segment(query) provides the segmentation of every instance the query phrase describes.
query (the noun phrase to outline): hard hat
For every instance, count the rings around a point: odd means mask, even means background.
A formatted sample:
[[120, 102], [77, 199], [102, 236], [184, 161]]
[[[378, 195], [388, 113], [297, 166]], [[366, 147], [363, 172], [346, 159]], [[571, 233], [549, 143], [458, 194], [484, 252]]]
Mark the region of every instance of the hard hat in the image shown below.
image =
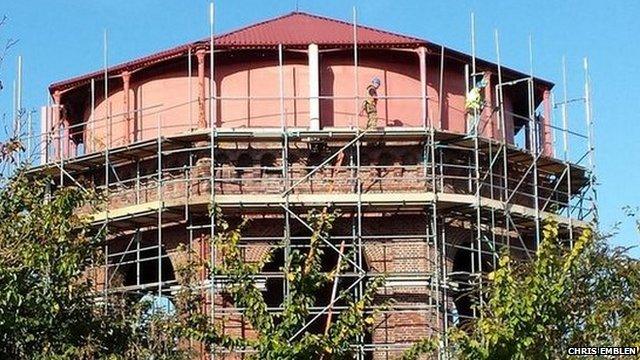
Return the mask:
[[380, 86], [381, 82], [379, 78], [378, 77], [374, 77], [372, 80], [372, 84], [374, 84], [376, 86]]

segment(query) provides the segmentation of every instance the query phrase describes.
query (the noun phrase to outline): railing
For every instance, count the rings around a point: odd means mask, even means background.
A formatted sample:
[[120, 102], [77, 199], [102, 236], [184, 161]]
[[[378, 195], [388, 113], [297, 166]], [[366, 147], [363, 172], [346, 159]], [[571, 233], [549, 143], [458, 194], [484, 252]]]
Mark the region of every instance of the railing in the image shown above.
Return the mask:
[[[200, 112], [209, 108], [209, 100], [202, 105], [195, 101], [170, 104], [155, 104], [126, 112], [96, 111], [90, 114], [86, 121], [70, 123], [66, 120], [60, 120], [54, 111], [48, 111], [45, 125], [41, 134], [24, 136], [23, 142], [31, 144], [31, 151], [44, 163], [70, 159], [82, 155], [101, 152], [105, 149], [128, 145], [162, 136], [182, 134], [210, 129], [209, 111]], [[241, 130], [280, 129], [284, 131], [309, 128], [308, 97], [228, 97], [216, 97], [213, 114], [216, 128], [228, 130]], [[504, 115], [505, 121], [492, 107], [487, 106], [479, 120], [479, 136], [501, 140], [503, 136], [502, 122], [524, 121], [529, 126], [522, 126], [519, 134], [505, 133], [507, 143], [516, 146], [525, 151], [542, 151], [547, 156], [555, 155], [570, 162], [579, 163], [584, 156], [588, 132], [572, 131], [566, 123], [561, 126], [541, 121], [538, 115], [534, 119], [508, 111]], [[435, 99], [416, 96], [378, 96], [378, 127], [391, 128], [433, 128], [464, 134], [468, 131], [470, 119], [462, 104], [446, 104], [443, 111], [438, 110], [441, 104]], [[362, 111], [355, 113], [356, 101], [359, 105], [365, 98], [350, 96], [320, 96], [321, 128], [326, 129], [342, 128], [365, 128], [368, 116]], [[426, 112], [421, 108], [424, 101], [427, 105]], [[279, 106], [278, 101], [284, 102], [284, 108]], [[524, 133], [529, 128], [529, 137]]]
[[[290, 194], [353, 194], [359, 191], [363, 194], [386, 194], [435, 192], [449, 194], [475, 195], [479, 183], [472, 177], [473, 167], [456, 164], [436, 164], [439, 172], [433, 177], [428, 173], [431, 163], [417, 165], [389, 165], [339, 166], [327, 165], [292, 190]], [[210, 164], [162, 168], [159, 183], [157, 172], [109, 183], [109, 205], [111, 209], [161, 200], [166, 201], [174, 200], [187, 201], [198, 198], [208, 200], [211, 189]], [[215, 167], [215, 195], [280, 195], [316, 167], [295, 165], [290, 166], [286, 178], [282, 174], [282, 166], [256, 166], [238, 167], [225, 164]], [[480, 194], [483, 198], [533, 208], [536, 198], [532, 179], [523, 180], [514, 174], [506, 180], [501, 172], [495, 170], [491, 180], [480, 181]], [[589, 210], [584, 206], [569, 201], [574, 195], [568, 193], [566, 187], [539, 183], [537, 193], [540, 210], [551, 212], [570, 212], [574, 215]], [[98, 185], [98, 189], [105, 189], [105, 185]], [[488, 174], [484, 168], [483, 175]]]

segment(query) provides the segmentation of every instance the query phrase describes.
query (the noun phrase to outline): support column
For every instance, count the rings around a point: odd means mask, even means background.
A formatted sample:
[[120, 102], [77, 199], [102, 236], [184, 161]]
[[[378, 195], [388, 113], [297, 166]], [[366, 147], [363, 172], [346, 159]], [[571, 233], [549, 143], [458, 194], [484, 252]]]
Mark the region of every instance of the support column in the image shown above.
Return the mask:
[[540, 135], [542, 147], [543, 154], [547, 156], [554, 156], [554, 151], [552, 141], [553, 141], [552, 137], [551, 118], [551, 95], [550, 90], [546, 89], [543, 94], [543, 111], [544, 111], [540, 126], [541, 127], [540, 131], [541, 131]]
[[310, 44], [308, 47], [308, 58], [309, 80], [309, 111], [310, 117], [309, 130], [320, 130], [320, 125], [319, 86], [320, 79], [319, 74], [319, 52], [317, 44]]
[[[124, 95], [123, 104], [123, 119], [125, 131], [125, 141], [127, 144], [131, 143], [132, 138], [131, 134], [132, 134], [131, 120], [130, 111], [130, 77], [131, 75], [129, 71], [122, 71], [123, 87], [123, 97]], [[135, 141], [135, 136], [133, 138]]]
[[198, 49], [196, 52], [197, 61], [198, 65], [197, 69], [198, 81], [198, 128], [206, 128], [206, 112], [205, 99], [206, 95], [205, 90], [205, 49]]
[[51, 131], [54, 131], [55, 147], [57, 158], [63, 158], [68, 153], [69, 131], [68, 126], [63, 118], [61, 100], [61, 92], [57, 89], [53, 95], [53, 99], [54, 103], [52, 111], [52, 116]]
[[421, 97], [422, 121], [423, 127], [427, 127], [428, 123], [427, 119], [428, 119], [427, 110], [428, 112], [427, 99], [427, 94], [426, 61], [426, 49], [423, 45], [418, 49], [420, 72], [421, 91], [420, 95]]
[[499, 139], [500, 137], [497, 124], [498, 122], [497, 112], [495, 111], [497, 102], [497, 96], [495, 93], [493, 78], [493, 74], [489, 71], [484, 71], [484, 75], [487, 80], [487, 84], [484, 89], [484, 96], [485, 106], [482, 112], [479, 127], [479, 134], [480, 134], [493, 139]]
[[52, 108], [44, 105], [41, 109], [40, 137], [39, 139], [40, 153], [40, 164], [42, 165], [46, 164], [49, 160], [50, 155], [49, 148], [50, 142], [52, 138], [49, 134], [51, 133], [51, 121], [52, 113], [51, 115]]

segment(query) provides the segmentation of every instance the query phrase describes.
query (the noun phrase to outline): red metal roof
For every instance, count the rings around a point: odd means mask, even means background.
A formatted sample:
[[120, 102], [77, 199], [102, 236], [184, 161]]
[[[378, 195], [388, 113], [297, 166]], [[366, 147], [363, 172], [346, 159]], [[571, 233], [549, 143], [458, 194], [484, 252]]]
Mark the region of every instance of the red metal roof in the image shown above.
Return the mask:
[[[265, 21], [234, 31], [224, 34], [216, 38], [216, 45], [225, 47], [250, 46], [276, 46], [281, 43], [286, 46], [307, 45], [313, 43], [320, 45], [352, 45], [354, 41], [353, 34], [353, 24], [343, 21], [300, 12], [294, 12], [277, 18]], [[364, 26], [357, 26], [357, 40], [359, 45], [417, 45], [426, 44], [425, 40], [393, 33]]]
[[[334, 46], [343, 47], [349, 47], [353, 45], [353, 24], [343, 21], [316, 15], [300, 12], [294, 12], [258, 23], [233, 31], [215, 36], [215, 48], [231, 49], [273, 48], [281, 44], [287, 47], [305, 47], [311, 43], [315, 43], [322, 47]], [[414, 47], [422, 46], [433, 47], [438, 53], [440, 47], [425, 40], [364, 26], [357, 25], [357, 42], [359, 47]], [[182, 45], [141, 58], [110, 67], [108, 71], [111, 76], [125, 70], [131, 71], [174, 58], [185, 56], [190, 48], [208, 47], [210, 39], [206, 38], [201, 40]], [[91, 78], [104, 78], [104, 70], [94, 72], [55, 83], [50, 85], [49, 89], [51, 93], [57, 90], [66, 90], [89, 82]], [[452, 50], [446, 49], [450, 56], [467, 59], [468, 55]], [[506, 72], [520, 73], [504, 68]], [[543, 83], [551, 84], [541, 79]], [[490, 66], [496, 65], [485, 63]]]

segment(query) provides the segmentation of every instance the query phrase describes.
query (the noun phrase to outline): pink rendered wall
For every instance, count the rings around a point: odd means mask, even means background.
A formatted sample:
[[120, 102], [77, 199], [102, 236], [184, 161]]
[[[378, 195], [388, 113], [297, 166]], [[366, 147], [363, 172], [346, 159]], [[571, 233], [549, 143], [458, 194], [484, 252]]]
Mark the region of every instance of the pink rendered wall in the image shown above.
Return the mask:
[[443, 88], [442, 130], [448, 130], [454, 132], [462, 133], [466, 132], [465, 88], [464, 68], [456, 64], [455, 67], [448, 62], [445, 62]]
[[[358, 100], [355, 99], [355, 75], [352, 51], [320, 52], [320, 111], [322, 128], [333, 127], [366, 126], [366, 117], [361, 111], [367, 87], [373, 77], [381, 78], [378, 107], [378, 127], [421, 127], [425, 121], [439, 129], [461, 133], [466, 132], [464, 66], [459, 62], [447, 59], [444, 66], [443, 97], [439, 99], [440, 61], [438, 56], [426, 55], [426, 69], [427, 120], [422, 118], [421, 84], [418, 51], [375, 50], [361, 51], [357, 76]], [[87, 152], [102, 149], [108, 143], [114, 146], [156, 137], [160, 123], [163, 135], [177, 134], [197, 127], [201, 109], [198, 103], [199, 87], [196, 60], [194, 56], [190, 91], [186, 60], [136, 72], [131, 75], [129, 98], [129, 117], [125, 115], [125, 99], [122, 79], [116, 78], [110, 81], [111, 90], [107, 102], [100, 98], [96, 100], [95, 121], [86, 126], [84, 135]], [[216, 62], [216, 95], [218, 99], [215, 105], [216, 126], [220, 128], [281, 127], [280, 100], [280, 72], [276, 55], [254, 56], [251, 52], [236, 56], [231, 55]], [[287, 127], [305, 128], [309, 126], [309, 78], [306, 53], [285, 52], [283, 69], [284, 119]], [[485, 108], [481, 125], [481, 135], [501, 139], [501, 126], [498, 115], [494, 110], [496, 103], [493, 78], [484, 95], [490, 105]], [[513, 141], [513, 118], [506, 116], [507, 141]], [[205, 69], [204, 86], [205, 98], [209, 97], [209, 70]], [[88, 122], [92, 115], [87, 105], [81, 121]], [[208, 101], [204, 101], [205, 124], [209, 124]], [[506, 94], [505, 105], [508, 111], [512, 106], [512, 100]], [[72, 124], [81, 119], [71, 119]]]
[[[96, 100], [96, 107], [94, 111], [94, 121], [91, 123], [91, 110], [89, 105], [84, 112], [83, 121], [87, 124], [85, 128], [85, 143], [89, 151], [102, 149], [106, 143], [115, 146], [122, 145], [130, 142], [148, 139], [156, 137], [158, 133], [158, 126], [162, 127], [161, 133], [166, 135], [180, 133], [196, 127], [198, 117], [197, 98], [198, 88], [196, 76], [191, 78], [192, 98], [193, 103], [189, 104], [189, 81], [187, 72], [171, 71], [155, 77], [139, 79], [133, 74], [129, 94], [129, 115], [126, 117], [125, 97], [121, 82], [116, 85], [112, 80], [109, 85], [114, 87], [118, 86], [115, 91], [111, 91], [106, 103], [103, 98]], [[192, 114], [190, 122], [189, 113], [190, 106]], [[208, 97], [208, 86], [204, 88]]]
[[[272, 60], [255, 60], [250, 62], [227, 63], [216, 68], [216, 77], [219, 83], [218, 102], [218, 126], [224, 128], [265, 127], [281, 127], [280, 92], [280, 70], [278, 64]], [[308, 127], [309, 122], [308, 95], [309, 86], [308, 81], [308, 69], [306, 63], [288, 63], [283, 66], [284, 121], [287, 127]]]
[[[357, 74], [358, 99], [357, 108], [359, 113], [366, 95], [366, 88], [370, 83], [373, 77], [378, 77], [381, 81], [381, 86], [378, 90], [379, 99], [378, 104], [378, 126], [422, 126], [421, 111], [420, 71], [417, 53], [396, 53], [388, 51], [382, 57], [378, 51], [375, 57], [370, 53], [364, 52], [360, 58]], [[321, 78], [320, 93], [321, 97], [334, 97], [334, 99], [322, 99], [320, 104], [321, 108], [321, 126], [326, 127], [365, 126], [367, 119], [365, 114], [355, 115], [356, 108], [355, 71], [351, 52], [321, 54]]]

